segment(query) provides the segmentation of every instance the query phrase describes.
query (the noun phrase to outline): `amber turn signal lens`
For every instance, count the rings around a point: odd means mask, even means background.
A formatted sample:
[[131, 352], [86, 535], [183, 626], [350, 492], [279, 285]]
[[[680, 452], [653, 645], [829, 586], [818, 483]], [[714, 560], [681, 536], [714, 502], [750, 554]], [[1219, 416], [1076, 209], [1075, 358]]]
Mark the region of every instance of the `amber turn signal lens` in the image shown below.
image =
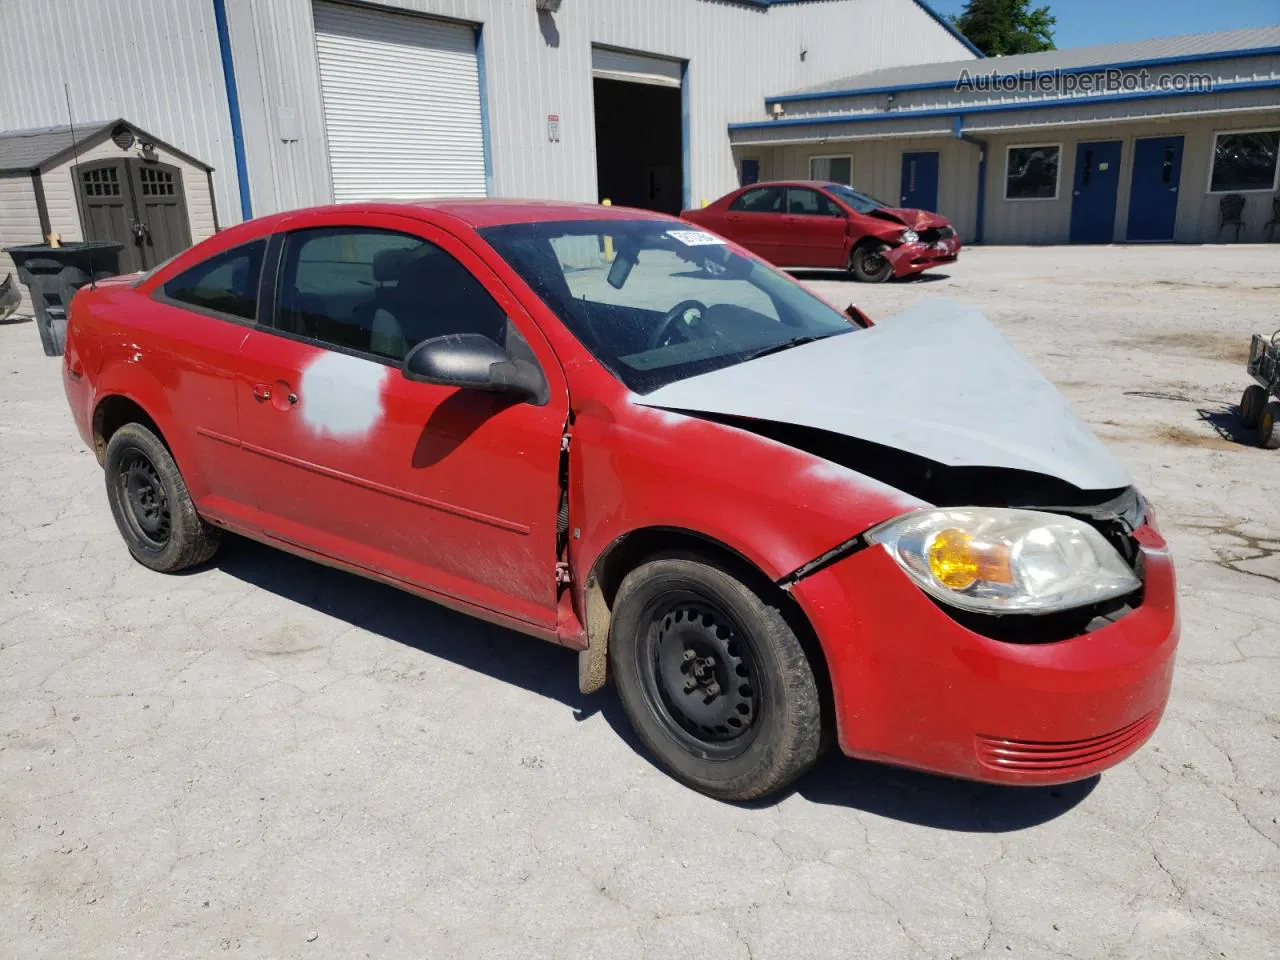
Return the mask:
[[1009, 584], [1013, 582], [1009, 549], [1007, 544], [976, 540], [971, 534], [955, 528], [941, 530], [931, 541], [926, 552], [930, 571], [939, 583], [953, 590], [965, 590], [980, 579], [992, 583]]

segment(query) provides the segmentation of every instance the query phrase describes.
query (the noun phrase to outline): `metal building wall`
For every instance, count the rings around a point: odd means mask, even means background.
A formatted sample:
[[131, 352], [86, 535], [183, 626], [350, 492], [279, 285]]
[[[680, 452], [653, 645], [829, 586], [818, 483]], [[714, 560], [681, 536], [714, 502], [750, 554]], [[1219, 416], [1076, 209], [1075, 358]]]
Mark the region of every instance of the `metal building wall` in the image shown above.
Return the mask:
[[[1124, 91], [1103, 92], [1082, 88], [1070, 92], [1052, 87], [1046, 90], [1020, 89], [1011, 91], [966, 89], [958, 90], [947, 81], [942, 85], [919, 90], [896, 90], [890, 106], [883, 91], [833, 97], [829, 94], [813, 99], [784, 99], [785, 117], [792, 118], [833, 115], [853, 115], [882, 112], [891, 107], [894, 113], [908, 115], [914, 111], [946, 110], [960, 113], [977, 108], [1074, 99], [1089, 100], [1104, 96], [1123, 95]], [[1208, 76], [1215, 88], [1280, 80], [1280, 54], [1226, 59], [1206, 55], [1203, 60], [1146, 68], [1151, 85], [1144, 89], [1155, 90], [1164, 82], [1184, 81], [1187, 75]], [[996, 59], [988, 63], [974, 62], [969, 70], [974, 78], [1000, 68], [1002, 72], [1009, 69]], [[1119, 82], [1136, 84], [1129, 89], [1136, 92], [1144, 88], [1137, 86], [1140, 69], [1117, 70]], [[1151, 113], [1162, 100], [1156, 99], [1131, 101], [1132, 109]], [[931, 77], [938, 69], [937, 64], [927, 64], [920, 72], [920, 77]], [[915, 76], [902, 76], [901, 83], [915, 83]], [[957, 78], [961, 73], [958, 67], [953, 70]]]
[[[1234, 237], [1234, 231], [1217, 232], [1221, 194], [1209, 194], [1209, 176], [1215, 133], [1229, 130], [1280, 129], [1280, 109], [1263, 113], [1193, 116], [1164, 121], [1133, 122], [1019, 131], [990, 137], [987, 184], [986, 241], [990, 243], [1024, 244], [1061, 243], [1068, 242], [1077, 143], [1107, 140], [1122, 140], [1115, 237], [1122, 241], [1126, 232], [1135, 138], [1183, 135], [1184, 145], [1174, 241], [1203, 244]], [[1008, 201], [1003, 198], [1007, 149], [1012, 145], [1062, 143], [1059, 189], [1057, 199]], [[1257, 242], [1264, 239], [1263, 225], [1270, 217], [1273, 192], [1247, 192], [1242, 239]]]
[[219, 211], [225, 222], [240, 209], [227, 103], [211, 0], [0, 0], [0, 130], [28, 129], [67, 124], [63, 83], [68, 83], [76, 124], [124, 118], [215, 168], [213, 176]]
[[[765, 93], [834, 79], [851, 71], [930, 60], [970, 58], [970, 52], [911, 0], [821, 0], [763, 8], [730, 0], [566, 0], [557, 15], [537, 14], [533, 0], [390, 0], [385, 6], [481, 25], [494, 194], [595, 201], [596, 182], [590, 46], [600, 44], [687, 61], [691, 199], [714, 198], [737, 183], [726, 123], [763, 117]], [[255, 213], [330, 201], [331, 193], [310, 0], [228, 0], [228, 16], [242, 109]], [[292, 143], [281, 140], [281, 111], [292, 111], [301, 137]], [[561, 141], [547, 141], [547, 114], [560, 116]]]

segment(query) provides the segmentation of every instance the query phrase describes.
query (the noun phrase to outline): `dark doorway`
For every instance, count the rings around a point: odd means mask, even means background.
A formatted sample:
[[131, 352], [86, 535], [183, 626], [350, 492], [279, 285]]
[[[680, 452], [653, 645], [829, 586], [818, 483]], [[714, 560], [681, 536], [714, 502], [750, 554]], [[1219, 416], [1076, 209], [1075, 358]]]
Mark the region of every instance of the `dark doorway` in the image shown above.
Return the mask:
[[120, 269], [126, 273], [150, 269], [191, 245], [190, 232], [181, 171], [176, 166], [130, 158], [82, 163], [73, 170], [81, 210], [86, 241], [103, 240], [120, 242], [125, 246], [120, 254]]
[[683, 190], [682, 100], [680, 88], [594, 78], [594, 100], [598, 187], [600, 199], [609, 198], [613, 204], [643, 208], [677, 215], [682, 208]]

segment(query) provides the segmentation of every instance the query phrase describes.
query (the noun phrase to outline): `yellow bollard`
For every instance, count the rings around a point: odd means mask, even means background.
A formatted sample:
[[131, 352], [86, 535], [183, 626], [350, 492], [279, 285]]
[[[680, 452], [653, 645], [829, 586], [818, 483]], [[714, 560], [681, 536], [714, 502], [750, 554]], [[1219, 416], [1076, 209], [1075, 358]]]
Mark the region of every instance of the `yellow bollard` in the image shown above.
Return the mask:
[[[614, 258], [613, 239], [609, 234], [604, 237], [604, 260], [607, 262], [612, 262]], [[600, 202], [604, 206], [612, 206], [610, 198], [605, 198]]]

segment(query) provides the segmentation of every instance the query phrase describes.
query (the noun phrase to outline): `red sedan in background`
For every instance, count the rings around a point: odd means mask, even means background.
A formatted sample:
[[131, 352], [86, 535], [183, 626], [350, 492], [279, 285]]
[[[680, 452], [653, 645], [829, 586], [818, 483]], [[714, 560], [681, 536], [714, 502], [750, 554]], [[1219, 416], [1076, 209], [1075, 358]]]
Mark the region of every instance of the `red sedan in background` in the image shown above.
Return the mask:
[[772, 263], [787, 268], [847, 269], [863, 282], [884, 282], [892, 276], [905, 277], [956, 260], [962, 243], [950, 222], [945, 216], [924, 210], [891, 207], [849, 186], [827, 182], [769, 182], [752, 184], [728, 194], [702, 209], [683, 211], [682, 218], [723, 235]]

